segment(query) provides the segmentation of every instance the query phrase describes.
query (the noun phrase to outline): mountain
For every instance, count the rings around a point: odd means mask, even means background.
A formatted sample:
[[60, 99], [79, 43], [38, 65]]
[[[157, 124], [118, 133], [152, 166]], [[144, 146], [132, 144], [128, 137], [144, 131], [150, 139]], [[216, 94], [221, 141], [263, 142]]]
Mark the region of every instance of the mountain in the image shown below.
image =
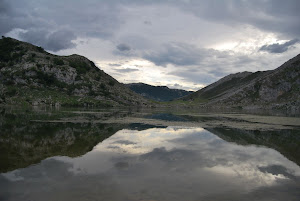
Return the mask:
[[205, 128], [205, 129], [223, 139], [228, 142], [233, 142], [237, 144], [246, 145], [260, 145], [271, 148], [276, 150], [282, 154], [290, 160], [294, 161], [296, 164], [300, 165], [300, 160], [299, 156], [300, 148], [299, 144], [300, 140], [299, 131], [295, 129], [295, 130], [290, 129], [284, 130], [245, 130], [236, 128], [220, 127], [214, 128]]
[[[27, 116], [19, 113], [17, 114], [9, 114], [0, 114], [1, 123], [0, 128], [2, 133], [0, 136], [0, 158], [1, 162], [0, 167], [0, 173], [10, 171], [19, 168], [23, 168], [33, 164], [37, 163], [46, 158], [59, 155], [62, 156], [76, 157], [84, 154], [93, 149], [97, 144], [125, 127], [125, 125], [115, 124], [113, 126], [108, 124], [93, 124], [85, 122], [69, 123], [57, 123], [53, 122], [49, 123], [31, 121]], [[43, 113], [38, 118], [43, 118]]]
[[282, 109], [287, 108], [295, 110], [300, 110], [300, 54], [286, 62], [275, 70], [263, 71], [259, 71], [254, 73], [248, 72], [243, 72], [229, 75], [210, 85], [192, 94], [182, 98], [183, 102], [187, 102], [188, 101], [194, 104], [207, 107], [217, 106], [226, 107], [253, 108], [273, 108]]
[[47, 105], [84, 106], [121, 106], [136, 105], [149, 106], [150, 104], [148, 100], [133, 92], [127, 87], [116, 80], [101, 70], [91, 61], [84, 57], [79, 55], [59, 56], [48, 53], [43, 48], [39, 47], [7, 37], [0, 38], [0, 104], [21, 105]]
[[154, 86], [142, 83], [133, 83], [129, 84], [126, 84], [131, 90], [139, 94], [148, 99], [154, 100], [157, 101], [169, 101], [188, 95], [192, 93], [193, 92], [177, 89], [171, 89], [165, 86]]

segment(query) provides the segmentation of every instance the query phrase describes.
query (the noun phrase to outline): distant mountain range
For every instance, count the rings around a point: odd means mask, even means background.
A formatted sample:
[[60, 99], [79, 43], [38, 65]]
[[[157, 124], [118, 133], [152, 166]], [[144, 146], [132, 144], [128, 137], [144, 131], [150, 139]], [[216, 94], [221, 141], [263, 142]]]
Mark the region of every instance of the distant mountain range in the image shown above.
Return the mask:
[[191, 91], [187, 91], [179, 89], [171, 89], [165, 86], [154, 86], [142, 83], [133, 83], [129, 84], [126, 84], [130, 89], [138, 94], [139, 94], [148, 99], [154, 100], [157, 101], [169, 101], [188, 95], [192, 93]]
[[150, 102], [139, 95], [133, 92], [127, 87], [110, 76], [101, 70], [91, 61], [84, 57], [79, 55], [59, 56], [48, 53], [43, 48], [39, 47], [7, 37], [3, 37], [0, 41], [0, 104], [21, 105], [48, 105], [57, 106], [61, 105], [66, 106], [98, 106], [102, 107], [117, 106], [150, 106]]
[[223, 107], [257, 108], [274, 108], [283, 109], [288, 108], [296, 110], [300, 110], [300, 55], [298, 55], [274, 70], [264, 71], [259, 71], [254, 73], [248, 72], [243, 72], [229, 75], [210, 85], [196, 92], [180, 99], [184, 102], [189, 102], [207, 107], [214, 107], [218, 106]]

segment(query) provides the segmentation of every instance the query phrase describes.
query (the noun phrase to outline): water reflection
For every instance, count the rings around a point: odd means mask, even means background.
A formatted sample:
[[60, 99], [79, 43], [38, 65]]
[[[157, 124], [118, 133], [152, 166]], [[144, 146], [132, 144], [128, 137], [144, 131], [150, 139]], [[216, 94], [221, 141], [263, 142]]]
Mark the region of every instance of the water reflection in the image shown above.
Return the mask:
[[54, 157], [44, 160], [40, 164], [2, 174], [0, 178], [0, 199], [5, 200], [133, 200], [275, 200], [298, 200], [300, 196], [300, 170], [299, 166], [285, 157], [277, 151], [269, 148], [252, 145], [240, 145], [228, 142], [206, 130], [202, 128], [176, 127], [169, 127], [165, 128], [150, 128], [146, 130], [135, 130], [123, 129], [94, 147], [92, 151], [80, 157], [75, 158], [63, 157]]
[[300, 166], [300, 134], [299, 129], [282, 130], [247, 130], [232, 128], [217, 127], [215, 128], [207, 128], [207, 130], [218, 136], [226, 141], [235, 143], [243, 145], [261, 145], [272, 148], [278, 151], [289, 159], [295, 162]]
[[54, 123], [32, 122], [29, 121], [25, 123], [16, 123], [10, 127], [6, 122], [0, 126], [2, 134], [0, 136], [0, 155], [1, 161], [0, 168], [0, 172], [4, 172], [18, 168], [26, 167], [39, 162], [44, 159], [51, 156], [63, 155], [73, 157], [82, 155], [93, 149], [94, 146], [124, 127], [124, 125], [113, 124], [115, 125], [108, 124], [72, 123]]
[[[24, 168], [30, 165], [38, 163], [42, 160], [54, 156], [64, 156], [75, 157], [83, 155], [92, 150], [94, 146], [123, 128], [142, 130], [155, 127], [154, 126], [145, 124], [111, 124], [101, 123], [101, 121], [110, 118], [124, 117], [130, 112], [126, 111], [83, 111], [68, 111], [30, 110], [20, 110], [0, 108], [0, 173], [14, 170], [20, 168]], [[97, 119], [100, 122], [94, 123], [91, 120]], [[69, 121], [71, 117], [73, 120]]]

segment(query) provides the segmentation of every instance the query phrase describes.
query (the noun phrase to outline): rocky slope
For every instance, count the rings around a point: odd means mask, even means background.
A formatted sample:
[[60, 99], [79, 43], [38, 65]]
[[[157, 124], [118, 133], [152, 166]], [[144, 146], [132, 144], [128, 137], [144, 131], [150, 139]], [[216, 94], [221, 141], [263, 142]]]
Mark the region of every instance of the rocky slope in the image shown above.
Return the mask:
[[154, 86], [142, 83], [133, 83], [129, 84], [126, 84], [131, 90], [139, 94], [148, 99], [154, 100], [157, 101], [169, 101], [188, 95], [192, 93], [193, 92], [177, 89], [171, 89], [165, 86]]
[[91, 61], [84, 57], [79, 55], [63, 56], [59, 56], [48, 53], [43, 48], [39, 47], [7, 37], [3, 37], [0, 41], [0, 104], [42, 105], [43, 104], [49, 105], [84, 106], [115, 106], [132, 105], [149, 106], [149, 102], [139, 95], [133, 92], [128, 88], [101, 70]]
[[214, 106], [228, 107], [253, 108], [271, 108], [299, 110], [300, 108], [300, 55], [299, 55], [291, 59], [275, 70], [264, 71], [260, 71], [253, 73], [249, 72], [245, 72], [229, 75], [210, 85], [192, 94], [181, 99], [182, 100], [191, 102], [205, 107]]

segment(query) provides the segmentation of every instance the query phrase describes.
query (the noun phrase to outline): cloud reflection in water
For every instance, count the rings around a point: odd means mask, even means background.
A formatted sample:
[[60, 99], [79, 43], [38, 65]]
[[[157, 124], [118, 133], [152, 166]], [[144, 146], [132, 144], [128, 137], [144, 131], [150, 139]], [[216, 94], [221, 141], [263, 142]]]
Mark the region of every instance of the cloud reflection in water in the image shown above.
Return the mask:
[[[65, 200], [78, 200], [80, 196], [84, 194], [91, 200], [96, 198], [102, 200], [142, 200], [152, 199], [157, 200], [247, 200], [271, 198], [295, 200], [299, 197], [299, 184], [300, 168], [275, 150], [263, 147], [253, 146], [244, 146], [227, 142], [202, 128], [170, 127], [166, 128], [153, 128], [141, 131], [137, 131], [124, 129], [99, 144], [90, 152], [81, 157], [76, 158], [60, 157], [55, 157], [45, 160], [40, 164], [4, 174], [0, 177], [0, 187], [7, 185], [15, 187], [9, 188], [4, 196], [19, 195], [18, 199], [24, 198], [37, 199], [43, 196], [43, 200], [53, 200], [61, 198]], [[48, 186], [39, 190], [32, 190], [40, 186]]]

